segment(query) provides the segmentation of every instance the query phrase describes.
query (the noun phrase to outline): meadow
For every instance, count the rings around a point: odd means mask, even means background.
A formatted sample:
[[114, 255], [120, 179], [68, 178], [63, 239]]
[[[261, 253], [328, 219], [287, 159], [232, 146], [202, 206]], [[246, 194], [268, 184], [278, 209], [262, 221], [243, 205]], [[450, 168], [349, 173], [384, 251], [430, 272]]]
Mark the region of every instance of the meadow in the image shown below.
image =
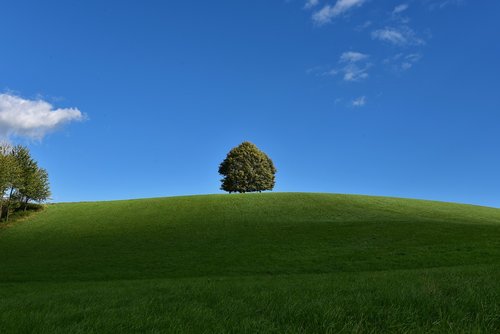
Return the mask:
[[460, 332], [489, 333], [500, 331], [500, 209], [468, 205], [394, 198], [314, 193], [267, 193], [259, 194], [190, 196], [120, 201], [52, 204], [42, 211], [0, 228], [0, 333], [154, 333], [177, 332], [210, 333], [385, 333]]

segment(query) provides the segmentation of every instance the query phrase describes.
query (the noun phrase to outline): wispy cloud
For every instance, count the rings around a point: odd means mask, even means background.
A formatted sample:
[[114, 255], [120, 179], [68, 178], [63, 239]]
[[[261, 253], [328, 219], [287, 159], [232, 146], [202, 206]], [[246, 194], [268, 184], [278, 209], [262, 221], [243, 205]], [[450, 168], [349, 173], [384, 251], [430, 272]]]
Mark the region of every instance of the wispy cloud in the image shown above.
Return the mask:
[[410, 28], [406, 26], [404, 26], [397, 28], [391, 27], [387, 27], [373, 31], [371, 35], [373, 39], [379, 40], [385, 42], [395, 45], [399, 46], [416, 45], [421, 45], [425, 44], [425, 41], [417, 36], [415, 32]]
[[401, 69], [403, 70], [407, 70], [409, 69], [422, 58], [422, 55], [417, 53], [413, 53], [415, 54], [410, 54], [405, 56], [402, 63], [401, 64]]
[[366, 105], [367, 101], [366, 97], [365, 96], [361, 96], [351, 101], [351, 106], [356, 107], [362, 107]]
[[406, 44], [407, 40], [403, 33], [396, 29], [387, 27], [385, 28], [376, 30], [372, 32], [372, 38], [388, 42], [399, 45]]
[[372, 67], [372, 63], [369, 62], [370, 55], [352, 51], [348, 51], [341, 54], [338, 61], [338, 66], [334, 67], [315, 67], [307, 70], [306, 73], [318, 76], [341, 76], [344, 81], [353, 82], [361, 81], [369, 77], [368, 70]]
[[319, 0], [306, 0], [306, 2], [304, 6], [305, 9], [310, 9], [318, 5], [319, 4]]
[[362, 6], [367, 0], [338, 0], [334, 5], [326, 5], [319, 10], [314, 13], [312, 17], [313, 20], [316, 24], [321, 25], [329, 23], [335, 18], [343, 14], [356, 7]]
[[395, 14], [399, 14], [405, 11], [409, 8], [409, 5], [405, 3], [406, 4], [401, 4], [395, 7], [392, 12], [393, 16]]
[[340, 56], [340, 60], [338, 60], [342, 63], [353, 63], [361, 61], [367, 59], [369, 56], [367, 54], [359, 53], [361, 52], [347, 51], [349, 52], [345, 52]]
[[64, 124], [73, 121], [80, 121], [84, 119], [84, 115], [77, 108], [55, 108], [49, 103], [41, 99], [35, 100], [26, 99], [8, 93], [4, 93], [0, 95], [0, 138], [6, 139], [12, 136], [17, 136], [26, 137], [32, 139], [41, 139], [48, 133], [54, 130]]
[[343, 78], [346, 81], [354, 82], [363, 80], [368, 78], [369, 75], [367, 71], [369, 67], [361, 68], [360, 68], [356, 66], [349, 66], [344, 69], [344, 73]]
[[343, 80], [351, 82], [361, 81], [369, 77], [368, 70], [371, 66], [371, 63], [368, 63], [369, 55], [358, 52], [349, 51], [344, 53], [339, 57], [339, 62], [342, 66], [339, 68], [334, 69], [330, 71], [330, 75], [335, 75], [340, 74], [343, 76]]
[[384, 63], [389, 65], [394, 71], [399, 72], [405, 71], [410, 69], [422, 58], [422, 54], [418, 53], [413, 53], [407, 54], [399, 53], [395, 55], [384, 60]]
[[424, 2], [428, 7], [430, 10], [434, 10], [443, 9], [449, 6], [450, 5], [459, 5], [463, 4], [465, 0], [424, 0]]
[[358, 25], [354, 28], [354, 30], [359, 32], [364, 30], [370, 27], [373, 23], [372, 21], [368, 20], [366, 21], [362, 24]]

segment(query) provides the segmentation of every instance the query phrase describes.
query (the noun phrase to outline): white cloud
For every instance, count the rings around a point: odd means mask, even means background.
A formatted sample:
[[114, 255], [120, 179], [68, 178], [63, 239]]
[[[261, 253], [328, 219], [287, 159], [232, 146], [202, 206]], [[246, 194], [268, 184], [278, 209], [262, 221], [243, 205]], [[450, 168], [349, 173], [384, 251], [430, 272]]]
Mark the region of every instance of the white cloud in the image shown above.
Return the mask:
[[361, 81], [365, 79], [369, 76], [367, 72], [368, 68], [367, 67], [363, 68], [361, 68], [354, 66], [350, 66], [347, 68], [345, 68], [344, 73], [343, 79], [346, 81], [354, 82], [359, 81]]
[[422, 57], [422, 55], [418, 53], [414, 53], [412, 54], [408, 54], [405, 58], [406, 60], [414, 63], [419, 61]]
[[393, 9], [392, 15], [393, 14], [398, 14], [403, 12], [409, 8], [409, 5], [407, 4], [401, 4], [397, 6]]
[[358, 52], [349, 51], [343, 53], [340, 58], [340, 62], [356, 62], [367, 59], [369, 56], [365, 54]]
[[54, 130], [64, 124], [73, 121], [80, 121], [84, 119], [84, 115], [76, 108], [62, 108], [56, 109], [49, 103], [40, 99], [36, 100], [30, 100], [6, 93], [0, 94], [0, 138], [8, 138], [11, 136], [18, 136], [27, 137], [33, 139], [41, 139], [48, 133]]
[[449, 6], [450, 5], [460, 5], [464, 3], [464, 0], [424, 0], [424, 1], [427, 5], [430, 10], [443, 9]]
[[394, 71], [399, 72], [405, 71], [410, 69], [422, 58], [422, 54], [418, 53], [414, 53], [408, 54], [399, 53], [384, 60], [384, 63], [389, 65]]
[[358, 52], [350, 51], [342, 53], [339, 59], [339, 64], [342, 64], [341, 67], [335, 68], [325, 73], [333, 76], [341, 74], [344, 80], [350, 82], [361, 81], [369, 77], [368, 70], [372, 64], [367, 62], [369, 55]]
[[330, 22], [336, 17], [345, 13], [355, 7], [359, 7], [363, 5], [367, 0], [337, 0], [334, 6], [326, 5], [318, 11], [314, 13], [312, 17], [314, 22], [319, 25], [322, 25]]
[[409, 8], [409, 4], [405, 3], [395, 6], [391, 14], [391, 19], [395, 21], [399, 22], [403, 24], [407, 24], [410, 22], [410, 18], [408, 17], [403, 16], [404, 12]]
[[371, 26], [373, 23], [373, 22], [369, 20], [367, 21], [366, 21], [362, 24], [359, 25], [354, 28], [354, 30], [359, 32], [364, 30]]
[[319, 0], [307, 0], [304, 6], [305, 9], [309, 9], [314, 7], [318, 5], [319, 4]]
[[422, 57], [422, 55], [420, 54], [410, 54], [406, 56], [405, 56], [401, 64], [400, 65], [400, 69], [404, 71], [409, 69], [413, 67], [413, 65], [419, 61]]
[[372, 34], [372, 38], [399, 46], [414, 45], [421, 45], [426, 44], [424, 40], [416, 36], [415, 32], [410, 28], [406, 26], [398, 28], [387, 27], [373, 31]]
[[361, 81], [369, 77], [368, 70], [373, 66], [369, 61], [370, 55], [359, 52], [353, 51], [348, 51], [341, 54], [339, 58], [337, 67], [330, 67], [320, 66], [308, 69], [305, 73], [320, 76], [335, 76], [340, 75], [344, 81], [352, 82]]
[[354, 82], [363, 80], [369, 77], [368, 70], [371, 66], [371, 64], [366, 62], [369, 57], [369, 55], [358, 52], [350, 51], [345, 52], [340, 56], [339, 63], [345, 64], [343, 67], [337, 70], [337, 73], [342, 72], [344, 81]]
[[361, 107], [365, 105], [367, 101], [365, 96], [360, 96], [352, 101], [351, 104], [354, 107]]
[[407, 41], [404, 35], [399, 31], [395, 29], [386, 27], [386, 28], [376, 30], [372, 32], [372, 38], [381, 40], [389, 42], [393, 44], [406, 44]]

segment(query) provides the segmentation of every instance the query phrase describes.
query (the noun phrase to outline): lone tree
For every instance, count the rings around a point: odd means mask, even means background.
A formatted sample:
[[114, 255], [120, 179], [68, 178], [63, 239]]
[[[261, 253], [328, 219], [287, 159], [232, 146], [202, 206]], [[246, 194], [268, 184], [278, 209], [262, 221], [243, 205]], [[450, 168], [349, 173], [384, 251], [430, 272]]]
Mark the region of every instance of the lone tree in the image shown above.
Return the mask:
[[219, 165], [219, 174], [223, 175], [221, 189], [230, 193], [235, 192], [243, 193], [270, 190], [274, 189], [275, 181], [275, 174], [277, 171], [271, 159], [265, 153], [261, 151], [253, 144], [249, 142], [244, 142], [231, 150], [223, 162]]

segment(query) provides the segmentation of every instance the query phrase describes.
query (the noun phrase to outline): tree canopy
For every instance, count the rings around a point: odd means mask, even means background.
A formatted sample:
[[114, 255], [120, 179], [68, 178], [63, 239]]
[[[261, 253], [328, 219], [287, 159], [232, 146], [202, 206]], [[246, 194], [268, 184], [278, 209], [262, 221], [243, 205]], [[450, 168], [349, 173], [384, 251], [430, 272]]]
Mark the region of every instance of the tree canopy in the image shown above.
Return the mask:
[[3, 142], [0, 146], [0, 219], [4, 219], [8, 221], [11, 211], [21, 208], [25, 210], [30, 202], [36, 202], [40, 203], [50, 198], [50, 189], [47, 170], [39, 167], [36, 161], [32, 158], [28, 148], [19, 145], [12, 146]]
[[240, 193], [273, 190], [275, 183], [275, 175], [277, 171], [271, 159], [263, 152], [256, 147], [253, 143], [247, 142], [243, 142], [238, 146], [230, 150], [226, 157], [219, 167], [219, 172], [223, 177], [221, 181], [221, 189], [230, 192], [238, 192]]

